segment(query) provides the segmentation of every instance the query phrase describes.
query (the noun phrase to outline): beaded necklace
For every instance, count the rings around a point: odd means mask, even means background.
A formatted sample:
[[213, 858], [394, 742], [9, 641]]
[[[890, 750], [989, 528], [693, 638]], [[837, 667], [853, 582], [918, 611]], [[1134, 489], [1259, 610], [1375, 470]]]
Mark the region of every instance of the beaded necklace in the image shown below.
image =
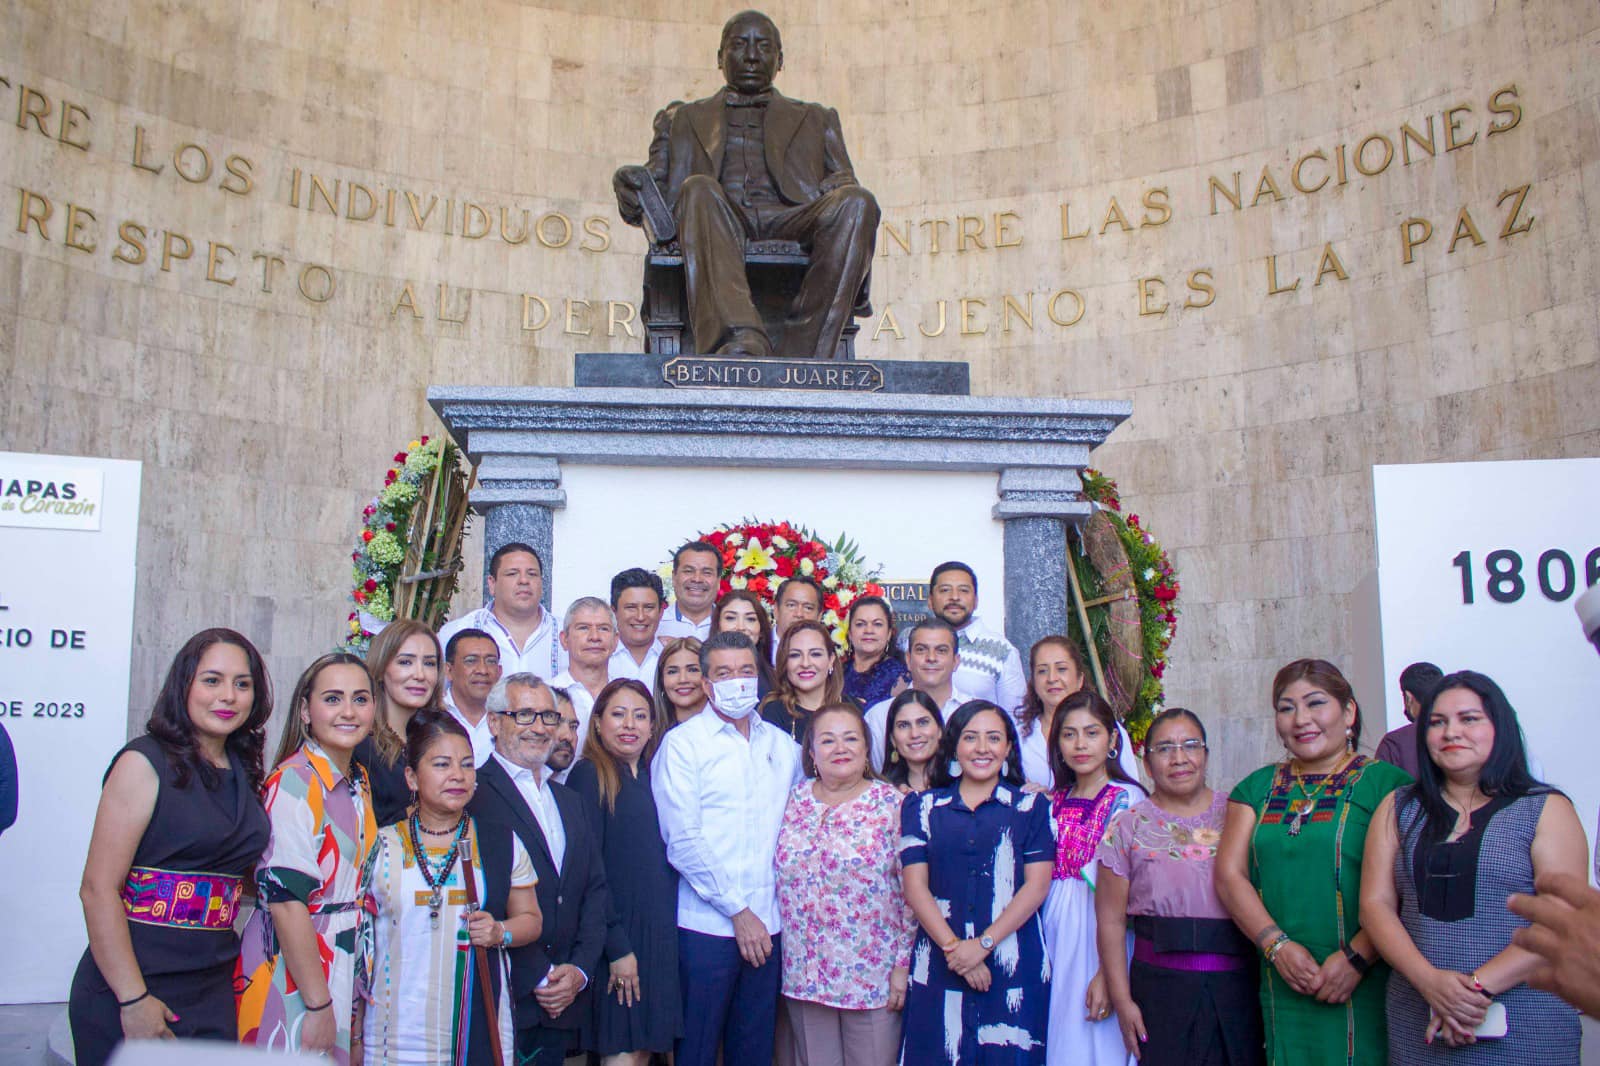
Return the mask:
[[466, 831], [468, 819], [464, 812], [455, 830], [455, 837], [442, 858], [436, 872], [421, 839], [422, 834], [418, 811], [413, 809], [409, 817], [408, 827], [419, 870], [430, 891], [428, 899], [430, 927], [438, 930], [440, 911], [444, 900], [442, 890], [453, 870], [460, 851], [459, 845]]

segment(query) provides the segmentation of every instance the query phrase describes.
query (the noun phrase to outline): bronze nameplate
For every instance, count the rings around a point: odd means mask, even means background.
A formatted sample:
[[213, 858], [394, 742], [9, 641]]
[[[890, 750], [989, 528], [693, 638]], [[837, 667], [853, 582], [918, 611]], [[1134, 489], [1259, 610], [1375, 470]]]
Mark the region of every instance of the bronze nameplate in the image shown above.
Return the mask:
[[883, 389], [883, 372], [874, 363], [859, 361], [748, 358], [716, 356], [676, 356], [662, 364], [663, 381], [676, 388], [785, 389], [819, 391], [850, 391], [873, 392]]

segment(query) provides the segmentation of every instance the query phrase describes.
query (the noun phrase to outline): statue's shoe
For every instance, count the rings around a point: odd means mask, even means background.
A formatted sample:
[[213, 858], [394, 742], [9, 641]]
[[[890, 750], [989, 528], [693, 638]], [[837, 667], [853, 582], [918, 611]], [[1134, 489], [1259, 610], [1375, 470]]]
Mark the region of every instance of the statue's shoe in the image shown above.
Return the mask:
[[770, 339], [761, 331], [748, 328], [734, 329], [726, 341], [715, 350], [714, 355], [723, 356], [753, 358], [772, 358], [774, 354]]

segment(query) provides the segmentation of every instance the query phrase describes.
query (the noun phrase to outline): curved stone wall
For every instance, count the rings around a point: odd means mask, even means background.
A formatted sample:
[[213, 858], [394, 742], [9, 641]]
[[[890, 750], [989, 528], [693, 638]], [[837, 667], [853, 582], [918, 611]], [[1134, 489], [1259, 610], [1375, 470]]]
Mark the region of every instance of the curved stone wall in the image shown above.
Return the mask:
[[[1357, 639], [1348, 600], [1374, 562], [1369, 467], [1372, 463], [1593, 454], [1600, 449], [1595, 253], [1599, 10], [1576, 0], [1530, 5], [1329, 0], [1313, 4], [920, 4], [912, 14], [867, 4], [771, 4], [787, 49], [780, 89], [839, 108], [858, 172], [884, 207], [863, 356], [970, 360], [976, 392], [1130, 398], [1136, 413], [1096, 458], [1177, 556], [1185, 592], [1170, 695], [1218, 722], [1223, 778], [1276, 750], [1263, 718], [1271, 670], [1300, 653], [1348, 659]], [[338, 638], [353, 516], [395, 447], [432, 420], [421, 397], [428, 383], [567, 384], [573, 350], [637, 350], [640, 234], [620, 224], [608, 191], [612, 168], [643, 157], [655, 107], [715, 89], [714, 51], [726, 9], [702, 3], [277, 2], [230, 5], [6, 2], [0, 39], [0, 448], [141, 458], [145, 469], [132, 718], [138, 720], [177, 641], [201, 624], [232, 623], [261, 640], [284, 692], [298, 666]]]

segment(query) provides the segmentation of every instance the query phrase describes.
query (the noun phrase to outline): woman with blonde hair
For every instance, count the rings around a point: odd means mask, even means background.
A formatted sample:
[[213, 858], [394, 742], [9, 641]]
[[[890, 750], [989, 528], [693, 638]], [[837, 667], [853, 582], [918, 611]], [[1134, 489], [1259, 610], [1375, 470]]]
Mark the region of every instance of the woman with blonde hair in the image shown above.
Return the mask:
[[812, 715], [826, 705], [842, 701], [843, 670], [828, 628], [820, 622], [807, 620], [794, 623], [779, 642], [777, 684], [759, 708], [762, 717], [771, 724], [783, 730], [803, 746], [806, 724]]
[[657, 709], [663, 732], [685, 721], [704, 710], [707, 702], [699, 659], [701, 642], [693, 637], [681, 637], [667, 641], [662, 647], [658, 658], [653, 690], [657, 703]]
[[566, 784], [589, 803], [599, 835], [612, 904], [605, 950], [609, 971], [604, 993], [591, 997], [591, 1014], [584, 1027], [582, 1046], [600, 1054], [606, 1066], [643, 1066], [654, 1053], [668, 1053], [682, 1030], [676, 915], [678, 876], [667, 860], [650, 779], [650, 764], [664, 731], [664, 716], [656, 711], [648, 690], [639, 680], [612, 680], [597, 697], [581, 759], [574, 767]]
[[269, 1049], [326, 1053], [339, 1066], [349, 1064], [353, 1028], [357, 935], [369, 890], [370, 857], [378, 834], [366, 775], [353, 753], [371, 731], [374, 719], [372, 684], [361, 658], [337, 651], [318, 658], [304, 671], [294, 689], [275, 768], [265, 782], [263, 800], [271, 826], [271, 840], [255, 871], [258, 906], [244, 928], [239, 969], [235, 981], [240, 1042]]
[[380, 826], [392, 824], [404, 817], [412, 796], [405, 777], [404, 739], [409, 721], [420, 709], [442, 710], [442, 652], [437, 636], [423, 623], [410, 619], [398, 619], [389, 623], [373, 640], [365, 658], [377, 710], [370, 739], [355, 754], [368, 773], [376, 819]]

